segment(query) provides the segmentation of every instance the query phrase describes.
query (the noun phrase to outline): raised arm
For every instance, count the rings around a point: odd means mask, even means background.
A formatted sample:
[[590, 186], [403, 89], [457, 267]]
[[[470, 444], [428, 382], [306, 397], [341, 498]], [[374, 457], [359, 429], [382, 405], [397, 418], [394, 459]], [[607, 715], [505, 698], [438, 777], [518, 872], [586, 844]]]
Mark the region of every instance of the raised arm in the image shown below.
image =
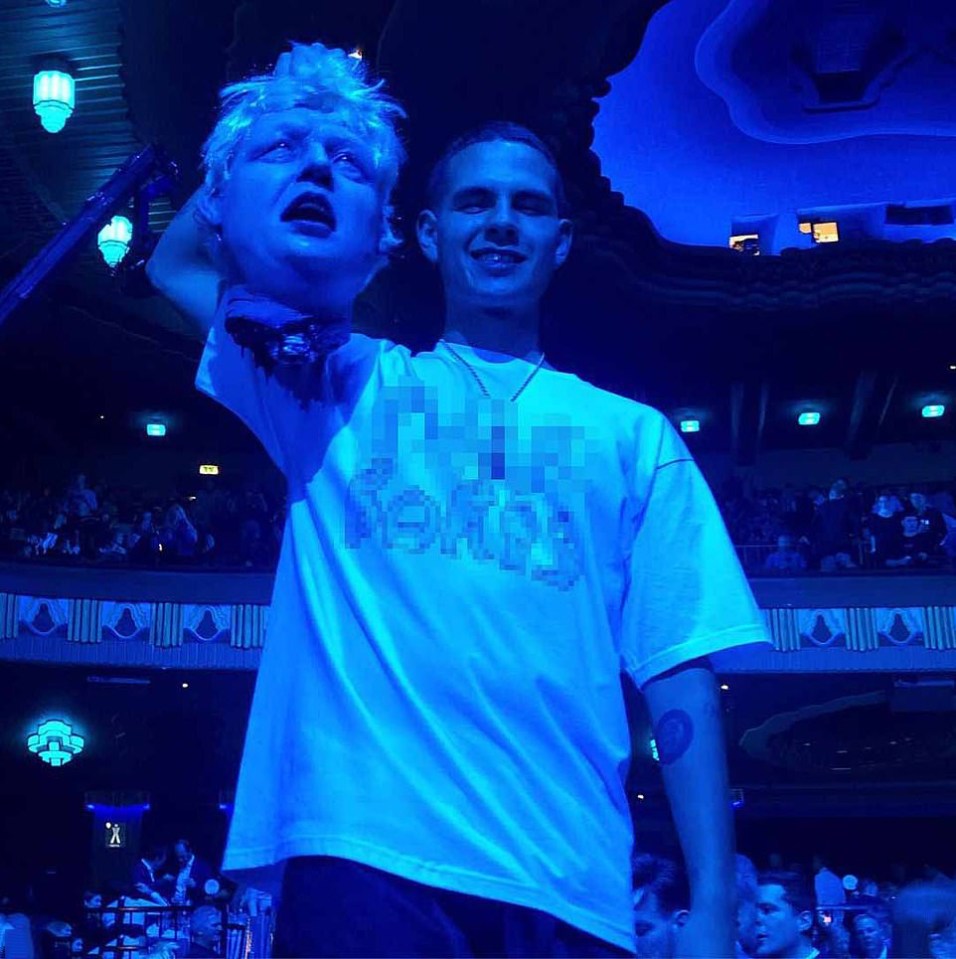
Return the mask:
[[194, 194], [180, 210], [163, 235], [147, 264], [146, 271], [153, 286], [194, 322], [202, 334], [207, 333], [212, 324], [220, 294], [221, 275], [207, 252], [206, 239], [195, 215], [198, 195]]

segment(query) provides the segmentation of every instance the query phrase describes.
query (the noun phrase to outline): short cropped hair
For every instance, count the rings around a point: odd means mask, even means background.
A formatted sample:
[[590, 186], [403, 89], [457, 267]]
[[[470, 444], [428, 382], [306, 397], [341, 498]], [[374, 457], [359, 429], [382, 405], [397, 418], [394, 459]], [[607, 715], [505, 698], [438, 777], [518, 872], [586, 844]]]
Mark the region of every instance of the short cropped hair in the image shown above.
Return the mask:
[[[406, 154], [397, 130], [397, 122], [406, 115], [399, 103], [384, 92], [384, 81], [373, 79], [364, 61], [348, 56], [343, 50], [315, 44], [311, 47], [317, 54], [315, 68], [310, 75], [276, 76], [269, 74], [258, 75], [223, 88], [220, 93], [220, 112], [215, 127], [202, 148], [203, 188], [209, 195], [217, 192], [229, 178], [230, 168], [251, 126], [261, 115], [295, 107], [304, 107], [338, 120], [362, 137], [369, 146], [389, 221], [391, 214], [390, 199]], [[387, 239], [393, 245], [399, 244], [389, 226]]]
[[872, 897], [861, 897], [854, 905], [861, 907], [852, 913], [852, 917], [854, 924], [859, 918], [868, 917], [882, 927], [888, 927], [891, 920], [890, 907], [880, 899]]
[[635, 891], [642, 889], [654, 895], [662, 912], [666, 914], [690, 908], [690, 896], [688, 883], [683, 870], [672, 860], [647, 854], [635, 856], [632, 862], [632, 886]]
[[815, 898], [814, 893], [808, 882], [799, 873], [790, 871], [769, 871], [758, 874], [758, 886], [776, 885], [783, 888], [785, 900], [797, 914], [807, 911], [813, 913], [815, 908]]
[[507, 121], [492, 121], [474, 128], [451, 141], [433, 167], [427, 181], [425, 193], [425, 203], [427, 208], [434, 210], [440, 203], [451, 159], [466, 148], [480, 143], [507, 142], [525, 144], [540, 153], [552, 168], [555, 180], [555, 195], [559, 217], [567, 215], [568, 207], [563, 179], [554, 153], [538, 135], [525, 126]]

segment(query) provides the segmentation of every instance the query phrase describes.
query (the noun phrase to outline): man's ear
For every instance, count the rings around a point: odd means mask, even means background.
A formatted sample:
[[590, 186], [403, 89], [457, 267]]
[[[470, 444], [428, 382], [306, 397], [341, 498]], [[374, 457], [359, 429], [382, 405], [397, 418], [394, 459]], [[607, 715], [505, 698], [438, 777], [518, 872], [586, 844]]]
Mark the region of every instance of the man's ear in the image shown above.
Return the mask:
[[813, 925], [813, 914], [808, 910], [804, 910], [799, 913], [797, 918], [799, 931], [803, 933], [809, 932]]
[[438, 259], [437, 240], [437, 219], [432, 211], [427, 208], [420, 212], [416, 222], [416, 235], [423, 254], [430, 263], [436, 264]]
[[558, 240], [555, 251], [555, 268], [560, 267], [564, 263], [568, 256], [571, 249], [573, 237], [573, 225], [571, 220], [562, 218], [559, 222], [559, 231]]
[[690, 915], [689, 909], [681, 909], [675, 911], [672, 915], [672, 923], [679, 928], [685, 925]]
[[196, 214], [215, 232], [220, 232], [222, 224], [222, 201], [221, 194], [218, 190], [214, 191], [203, 189], [198, 195], [196, 203]]

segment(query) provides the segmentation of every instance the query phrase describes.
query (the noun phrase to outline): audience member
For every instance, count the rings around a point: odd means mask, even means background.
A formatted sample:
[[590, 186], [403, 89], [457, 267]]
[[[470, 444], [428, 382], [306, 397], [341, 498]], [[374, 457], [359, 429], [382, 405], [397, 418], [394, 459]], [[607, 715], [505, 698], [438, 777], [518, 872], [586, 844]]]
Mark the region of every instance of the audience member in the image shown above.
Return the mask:
[[842, 881], [834, 872], [829, 869], [824, 859], [820, 854], [816, 854], [813, 861], [814, 877], [814, 888], [816, 901], [820, 909], [835, 906], [842, 906], [845, 902], [846, 896]]
[[812, 937], [814, 918], [814, 905], [813, 896], [809, 886], [798, 873], [790, 872], [768, 872], [758, 876], [757, 917], [755, 930], [756, 956], [762, 959], [813, 959], [819, 954], [812, 944]]
[[183, 838], [174, 843], [173, 852], [176, 873], [165, 877], [167, 882], [172, 880], [172, 893], [169, 901], [176, 905], [195, 905], [201, 903], [205, 896], [204, 888], [207, 881], [213, 877], [213, 871], [207, 863], [195, 855], [189, 842]]
[[768, 556], [765, 562], [766, 571], [792, 573], [806, 571], [807, 565], [805, 558], [794, 546], [793, 537], [787, 533], [778, 537], [778, 548]]
[[826, 572], [840, 569], [850, 569], [856, 566], [852, 558], [853, 542], [858, 531], [858, 519], [847, 494], [849, 485], [842, 479], [836, 481], [831, 487], [827, 499], [818, 505], [811, 527], [811, 538], [820, 570]]
[[131, 875], [131, 882], [132, 892], [140, 897], [154, 902], [161, 905], [167, 904], [167, 898], [160, 893], [160, 883], [159, 872], [168, 857], [165, 847], [158, 845], [151, 845], [146, 847], [143, 856], [133, 867]]
[[636, 955], [640, 959], [674, 959], [676, 954], [677, 933], [689, 915], [689, 888], [683, 871], [675, 862], [648, 854], [635, 857], [632, 869]]
[[852, 924], [857, 953], [862, 959], [886, 959], [888, 951], [888, 943], [890, 932], [890, 921], [889, 912], [880, 900], [873, 897], [866, 896], [857, 901], [861, 907], [852, 914]]

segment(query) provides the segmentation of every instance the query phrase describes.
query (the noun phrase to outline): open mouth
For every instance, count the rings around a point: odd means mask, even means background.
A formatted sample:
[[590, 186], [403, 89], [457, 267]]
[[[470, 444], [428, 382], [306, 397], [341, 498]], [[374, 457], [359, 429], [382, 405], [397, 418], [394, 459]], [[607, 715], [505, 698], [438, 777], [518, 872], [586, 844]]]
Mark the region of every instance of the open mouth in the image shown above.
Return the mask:
[[289, 222], [301, 225], [310, 225], [321, 228], [325, 231], [331, 232], [336, 228], [335, 217], [330, 201], [324, 194], [318, 193], [307, 193], [298, 197], [289, 204], [283, 212], [281, 218], [283, 222]]
[[524, 262], [528, 257], [514, 249], [492, 248], [484, 248], [471, 252], [472, 258], [485, 265], [492, 266], [513, 266]]

